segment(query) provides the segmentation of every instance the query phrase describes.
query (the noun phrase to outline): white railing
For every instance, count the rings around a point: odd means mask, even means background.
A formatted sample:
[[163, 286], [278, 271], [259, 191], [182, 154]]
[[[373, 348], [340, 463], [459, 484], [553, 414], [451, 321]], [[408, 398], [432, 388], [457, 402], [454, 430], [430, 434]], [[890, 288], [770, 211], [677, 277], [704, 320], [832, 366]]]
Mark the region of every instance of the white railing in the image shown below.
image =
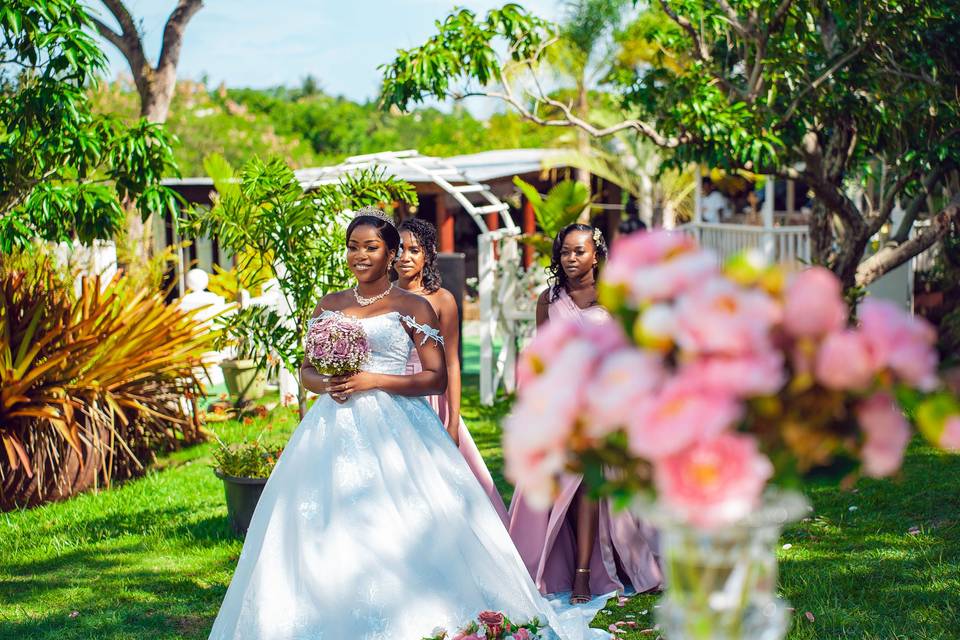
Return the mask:
[[759, 250], [770, 262], [803, 263], [810, 263], [810, 245], [809, 230], [806, 225], [786, 226], [767, 228], [759, 226], [723, 223], [692, 222], [681, 226], [679, 230], [695, 238], [701, 246], [716, 253], [719, 260], [723, 261], [733, 255], [748, 250]]

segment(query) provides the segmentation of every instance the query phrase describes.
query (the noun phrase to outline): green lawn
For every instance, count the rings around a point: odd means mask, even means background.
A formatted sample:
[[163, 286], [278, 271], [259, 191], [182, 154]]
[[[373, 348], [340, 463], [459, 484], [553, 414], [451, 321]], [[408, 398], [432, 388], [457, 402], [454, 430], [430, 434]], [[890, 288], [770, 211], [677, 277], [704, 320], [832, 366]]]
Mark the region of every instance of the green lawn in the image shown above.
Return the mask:
[[[0, 639], [31, 638], [50, 640], [206, 638], [242, 545], [228, 534], [221, 484], [208, 467], [211, 445], [206, 444], [163, 457], [147, 477], [101, 492], [28, 511], [0, 514]], [[812, 519], [788, 530], [783, 541], [793, 546], [782, 552], [782, 592], [798, 610], [790, 640], [816, 638], [919, 639], [960, 637], [960, 528], [960, 459], [917, 445], [911, 450], [902, 480], [894, 483], [862, 481], [853, 494], [822, 487], [811, 492], [816, 511]], [[501, 477], [502, 462], [497, 425], [505, 407], [486, 409], [468, 392], [463, 413], [504, 494], [510, 490]], [[213, 427], [226, 440], [267, 431], [268, 437], [282, 442], [296, 423], [291, 411], [279, 408], [267, 418], [245, 425], [233, 422]], [[641, 629], [652, 626], [655, 597], [634, 597], [623, 608], [612, 602], [596, 623], [603, 626], [622, 619], [635, 620]], [[637, 639], [655, 637], [634, 632], [621, 637]]]

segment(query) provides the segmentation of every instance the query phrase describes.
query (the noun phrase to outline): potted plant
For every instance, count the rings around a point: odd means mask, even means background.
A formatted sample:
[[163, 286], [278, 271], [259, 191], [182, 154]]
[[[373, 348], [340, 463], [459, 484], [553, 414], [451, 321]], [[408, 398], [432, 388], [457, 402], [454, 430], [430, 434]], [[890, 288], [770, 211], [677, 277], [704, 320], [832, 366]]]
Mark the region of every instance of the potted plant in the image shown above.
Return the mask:
[[266, 388], [267, 377], [271, 370], [277, 368], [278, 361], [272, 354], [270, 348], [275, 333], [274, 328], [283, 321], [274, 310], [261, 306], [250, 306], [239, 310], [235, 313], [221, 318], [218, 323], [220, 331], [216, 348], [223, 349], [230, 346], [234, 356], [223, 359], [220, 363], [228, 393], [236, 400], [236, 407], [242, 407], [263, 396]]
[[213, 454], [214, 462], [212, 466], [215, 474], [224, 484], [228, 521], [232, 530], [240, 536], [244, 537], [264, 486], [282, 452], [282, 447], [271, 447], [264, 444], [259, 437], [254, 441], [231, 444], [227, 444], [217, 439], [218, 447]]

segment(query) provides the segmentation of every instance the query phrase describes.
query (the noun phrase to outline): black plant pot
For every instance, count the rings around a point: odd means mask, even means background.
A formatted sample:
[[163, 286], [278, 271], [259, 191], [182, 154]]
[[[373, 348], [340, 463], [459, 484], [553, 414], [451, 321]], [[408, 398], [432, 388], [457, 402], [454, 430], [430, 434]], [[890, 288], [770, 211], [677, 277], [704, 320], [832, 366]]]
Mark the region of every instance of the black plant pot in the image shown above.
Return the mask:
[[214, 469], [215, 475], [223, 480], [227, 505], [228, 519], [231, 529], [241, 537], [245, 536], [267, 478], [246, 478], [229, 476], [221, 473], [219, 469]]

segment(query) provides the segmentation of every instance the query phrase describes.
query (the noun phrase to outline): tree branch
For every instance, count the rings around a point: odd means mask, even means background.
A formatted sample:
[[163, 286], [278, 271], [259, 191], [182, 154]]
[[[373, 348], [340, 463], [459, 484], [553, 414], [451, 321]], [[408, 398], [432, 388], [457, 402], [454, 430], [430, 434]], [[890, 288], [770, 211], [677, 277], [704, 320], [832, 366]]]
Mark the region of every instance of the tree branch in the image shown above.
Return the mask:
[[112, 44], [126, 56], [127, 55], [126, 44], [121, 35], [117, 33], [112, 29], [96, 17], [91, 15], [89, 18], [101, 36]]
[[564, 117], [547, 119], [540, 116], [526, 107], [513, 93], [508, 83], [504, 83], [504, 92], [482, 91], [460, 94], [454, 97], [460, 98], [474, 96], [488, 97], [503, 100], [512, 106], [522, 117], [541, 126], [560, 127], [573, 127], [581, 129], [593, 137], [602, 138], [624, 130], [633, 130], [643, 135], [659, 146], [665, 148], [675, 148], [689, 141], [689, 136], [665, 137], [648, 124], [636, 119], [625, 120], [616, 124], [600, 128], [574, 114], [569, 105], [542, 95], [534, 98], [537, 103], [543, 103], [560, 110]]
[[908, 206], [904, 213], [904, 216], [890, 241], [900, 243], [905, 242], [909, 237], [909, 233], [925, 201], [927, 196], [940, 181], [946, 173], [947, 169], [946, 165], [940, 165], [937, 169], [927, 176], [923, 183], [921, 190]]
[[856, 283], [860, 286], [866, 286], [884, 274], [904, 263], [908, 260], [926, 250], [949, 231], [953, 223], [960, 219], [960, 193], [952, 199], [948, 205], [931, 219], [931, 226], [915, 237], [897, 245], [888, 245], [860, 264], [857, 269], [856, 276]]
[[883, 199], [876, 215], [872, 216], [869, 222], [869, 236], [877, 233], [890, 217], [896, 202], [896, 197], [906, 186], [909, 183], [917, 177], [917, 171], [909, 171], [899, 177], [896, 183], [890, 189]]
[[696, 53], [696, 57], [702, 61], [710, 61], [711, 55], [702, 40], [698, 31], [687, 18], [680, 16], [671, 8], [666, 0], [659, 0], [660, 4], [664, 11], [674, 22], [688, 33], [693, 41]]
[[783, 0], [775, 12], [770, 24], [769, 29], [771, 31], [779, 27], [780, 23], [785, 17], [793, 3], [795, 0]]
[[178, 5], [169, 16], [164, 29], [161, 52], [158, 61], [157, 69], [160, 70], [169, 67], [176, 68], [182, 47], [183, 35], [187, 24], [191, 19], [203, 6], [203, 0], [179, 0]]
[[790, 120], [794, 112], [798, 107], [801, 101], [809, 92], [814, 91], [831, 77], [839, 69], [844, 65], [862, 52], [865, 47], [865, 43], [862, 43], [842, 56], [832, 65], [795, 97], [779, 122], [778, 126], [783, 124]]
[[733, 8], [726, 0], [717, 0], [717, 3], [725, 15], [731, 27], [743, 37], [748, 38], [752, 35], [753, 25], [744, 25], [736, 11]]

